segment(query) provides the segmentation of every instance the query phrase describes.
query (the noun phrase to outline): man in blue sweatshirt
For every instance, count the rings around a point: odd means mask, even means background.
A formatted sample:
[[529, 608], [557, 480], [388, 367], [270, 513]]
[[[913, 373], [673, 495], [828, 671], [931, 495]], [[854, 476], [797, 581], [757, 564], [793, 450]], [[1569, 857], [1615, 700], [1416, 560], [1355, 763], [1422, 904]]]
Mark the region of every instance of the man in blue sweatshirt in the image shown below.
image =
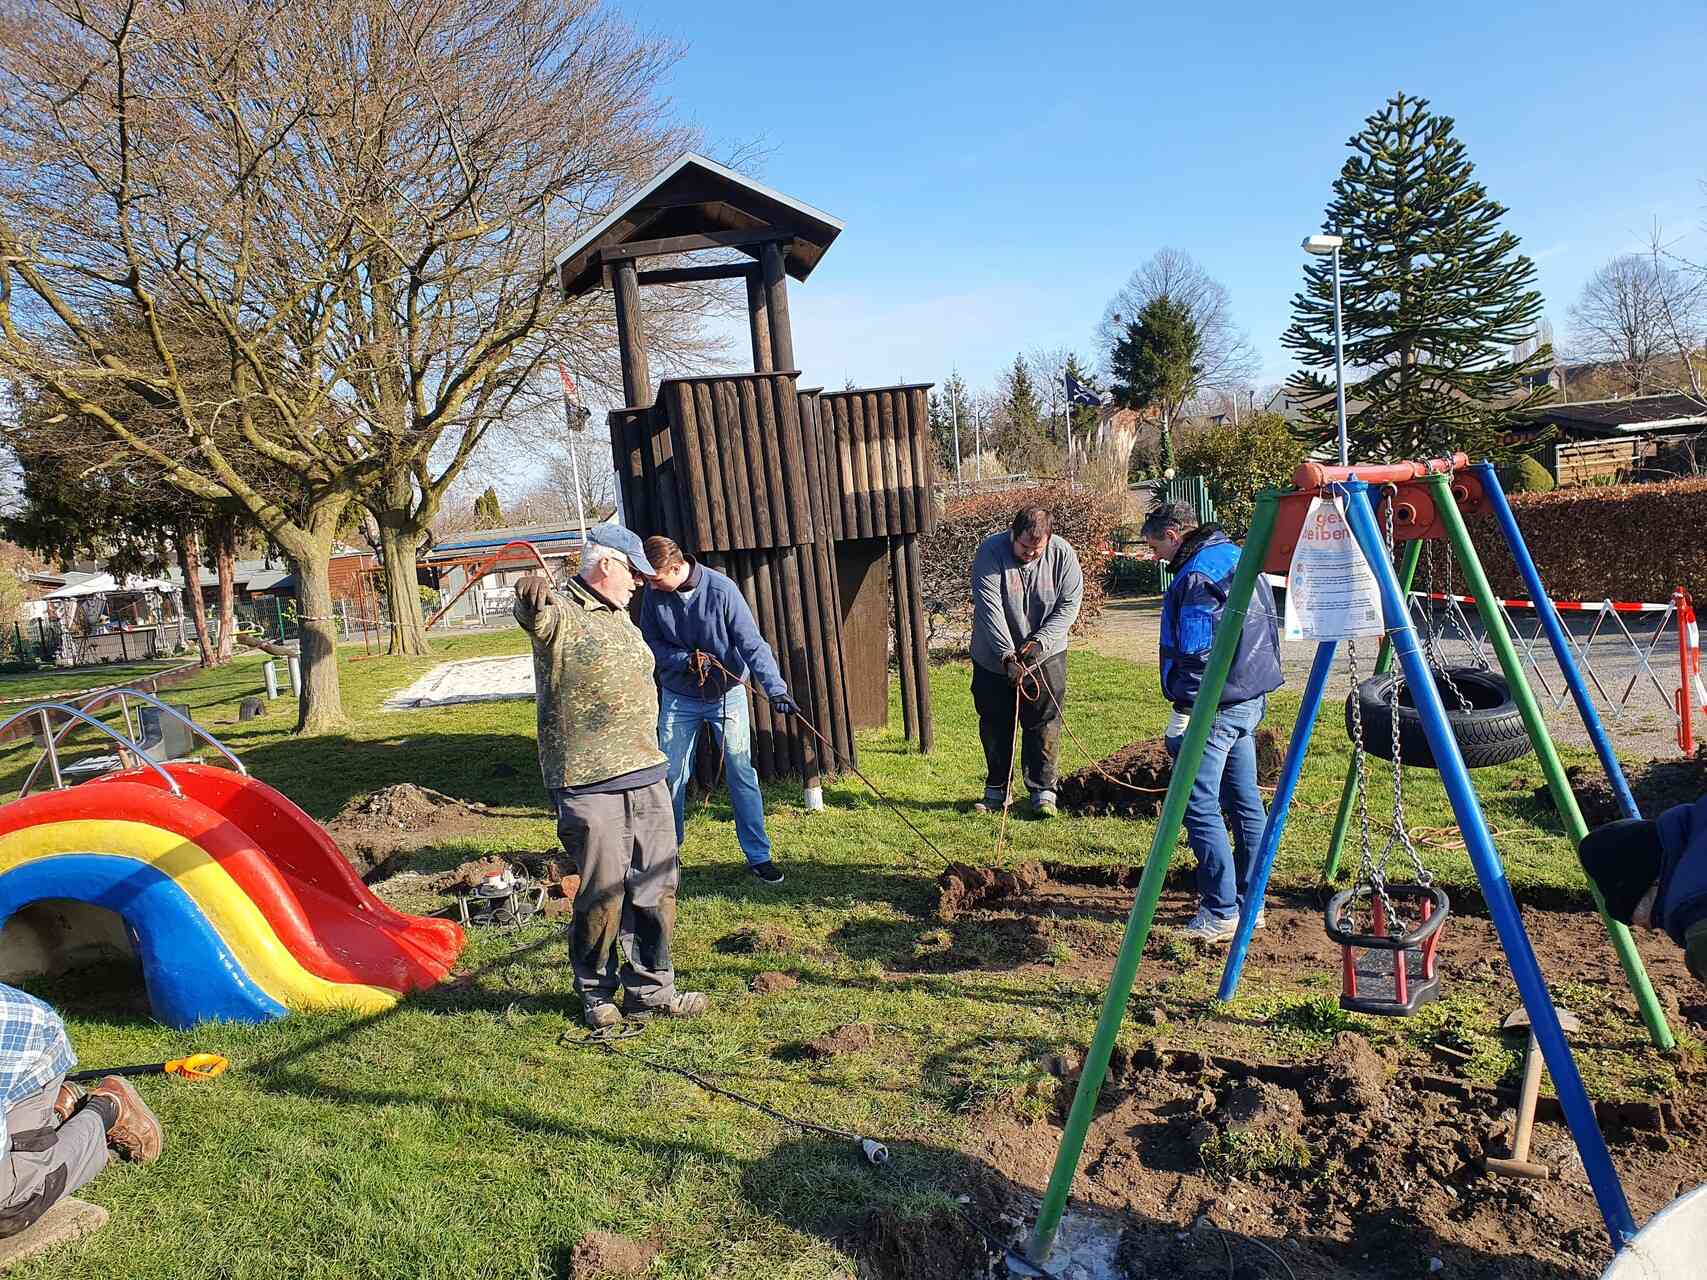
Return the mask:
[[724, 773], [734, 811], [737, 836], [752, 875], [766, 885], [781, 884], [785, 876], [776, 865], [764, 821], [763, 802], [752, 760], [749, 706], [744, 680], [750, 673], [765, 694], [773, 712], [791, 717], [798, 709], [738, 587], [729, 577], [686, 556], [672, 539], [655, 535], [644, 542], [645, 555], [655, 570], [640, 608], [639, 627], [654, 655], [660, 692], [658, 738], [665, 756], [679, 842], [683, 833], [686, 790], [701, 724], [710, 724], [725, 754]]
[[[1266, 711], [1266, 695], [1284, 684], [1279, 658], [1276, 610], [1271, 589], [1260, 575], [1240, 632], [1238, 646], [1188, 801], [1184, 824], [1198, 863], [1199, 910], [1183, 932], [1204, 942], [1229, 942], [1235, 931], [1267, 815], [1258, 785], [1255, 734]], [[1216, 525], [1200, 525], [1191, 506], [1176, 501], [1153, 508], [1141, 527], [1140, 537], [1174, 575], [1163, 601], [1160, 641], [1161, 688], [1175, 710], [1164, 740], [1169, 753], [1178, 756], [1225, 607], [1241, 548]], [[1257, 903], [1256, 927], [1263, 927], [1262, 903]], [[1232, 823], [1232, 850], [1222, 810]]]
[[1707, 983], [1707, 795], [1693, 802], [1668, 808], [1652, 820], [1620, 820], [1590, 831], [1579, 846], [1580, 861], [1603, 897], [1609, 916], [1625, 924], [1662, 929], [1685, 953], [1687, 967], [1696, 978]]

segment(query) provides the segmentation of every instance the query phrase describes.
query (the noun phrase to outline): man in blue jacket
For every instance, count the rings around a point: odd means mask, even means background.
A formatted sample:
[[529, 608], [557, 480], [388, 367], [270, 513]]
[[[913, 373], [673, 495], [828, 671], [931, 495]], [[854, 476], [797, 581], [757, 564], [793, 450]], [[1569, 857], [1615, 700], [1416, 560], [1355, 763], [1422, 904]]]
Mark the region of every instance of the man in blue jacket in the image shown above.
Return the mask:
[[645, 555], [655, 570], [640, 608], [639, 627], [654, 655], [660, 692], [658, 738], [665, 756], [679, 842], [683, 833], [686, 790], [701, 724], [710, 724], [725, 755], [724, 773], [734, 811], [737, 836], [752, 875], [766, 885], [782, 884], [785, 875], [776, 865], [764, 821], [763, 802], [752, 760], [749, 703], [743, 680], [750, 673], [765, 694], [773, 712], [791, 717], [798, 709], [738, 587], [729, 577], [690, 558], [668, 537], [654, 536], [644, 542]]
[[[1232, 940], [1267, 816], [1258, 784], [1255, 733], [1266, 711], [1266, 695], [1282, 685], [1275, 603], [1267, 582], [1260, 576], [1241, 628], [1237, 650], [1189, 797], [1184, 824], [1198, 864], [1199, 909], [1183, 932], [1206, 943]], [[1164, 743], [1177, 758], [1225, 607], [1241, 548], [1216, 525], [1200, 525], [1191, 506], [1176, 501], [1153, 508], [1140, 529], [1141, 538], [1174, 575], [1164, 599], [1160, 635], [1160, 675], [1163, 692], [1175, 709]], [[1255, 926], [1266, 924], [1259, 902]], [[1231, 851], [1223, 809], [1232, 825]]]
[[1685, 952], [1687, 967], [1698, 980], [1707, 981], [1707, 795], [1694, 802], [1671, 807], [1652, 820], [1622, 820], [1605, 825], [1586, 835], [1578, 851], [1584, 868], [1602, 894], [1609, 915], [1624, 923], [1661, 929]]

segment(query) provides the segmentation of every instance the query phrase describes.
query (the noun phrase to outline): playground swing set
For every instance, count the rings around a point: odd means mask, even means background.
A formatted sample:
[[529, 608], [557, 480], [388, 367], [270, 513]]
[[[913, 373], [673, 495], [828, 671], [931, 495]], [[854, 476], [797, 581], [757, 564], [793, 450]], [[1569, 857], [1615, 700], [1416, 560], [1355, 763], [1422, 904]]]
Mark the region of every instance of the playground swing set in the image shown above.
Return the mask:
[[[1335, 499], [1379, 592], [1383, 640], [1371, 679], [1358, 681], [1355, 640], [1346, 640], [1353, 669], [1345, 722], [1354, 749], [1323, 873], [1334, 881], [1352, 815], [1359, 819], [1359, 864], [1351, 886], [1333, 896], [1325, 912], [1325, 929], [1343, 952], [1342, 1008], [1366, 1013], [1405, 1017], [1439, 995], [1441, 978], [1435, 956], [1451, 905], [1422, 860], [1407, 827], [1403, 799], [1404, 758], [1439, 771], [1489, 912], [1615, 1252], [1637, 1235], [1632, 1213], [1536, 958], [1467, 769], [1535, 752], [1566, 831], [1579, 844], [1588, 830], [1468, 532], [1465, 515], [1490, 513], [1504, 537], [1625, 817], [1641, 817], [1567, 640], [1491, 465], [1456, 455], [1449, 459], [1344, 467], [1307, 463], [1295, 473], [1293, 491], [1260, 494], [1224, 610], [1229, 621], [1245, 616], [1259, 572], [1288, 573], [1314, 499]], [[1039, 1213], [1026, 1244], [1007, 1258], [1010, 1275], [1045, 1275], [1184, 816], [1191, 780], [1197, 772], [1242, 629], [1220, 626], [1152, 841]], [[1340, 641], [1329, 637], [1318, 643], [1217, 996], [1225, 1002], [1234, 997]], [[1432, 614], [1419, 634], [1406, 600], [1424, 552], [1431, 582], [1436, 541], [1457, 559], [1500, 670], [1450, 666], [1442, 659]], [[1627, 928], [1612, 919], [1591, 883], [1590, 888], [1653, 1045], [1667, 1051], [1676, 1043]], [[1368, 755], [1393, 761], [1393, 807], [1384, 845], [1377, 855], [1368, 808]], [[1389, 865], [1402, 855], [1410, 878], [1389, 880]]]

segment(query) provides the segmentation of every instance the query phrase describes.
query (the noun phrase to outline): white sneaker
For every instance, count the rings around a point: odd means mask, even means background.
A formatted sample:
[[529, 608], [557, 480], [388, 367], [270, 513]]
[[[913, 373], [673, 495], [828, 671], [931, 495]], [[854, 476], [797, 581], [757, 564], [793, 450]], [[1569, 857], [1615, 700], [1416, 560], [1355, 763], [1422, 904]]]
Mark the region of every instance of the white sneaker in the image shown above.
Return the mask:
[[1256, 931], [1266, 928], [1266, 911], [1259, 909], [1253, 927]]
[[1237, 928], [1237, 919], [1223, 919], [1210, 915], [1207, 911], [1200, 909], [1182, 931], [1185, 937], [1198, 941], [1211, 944], [1229, 942], [1234, 938]]

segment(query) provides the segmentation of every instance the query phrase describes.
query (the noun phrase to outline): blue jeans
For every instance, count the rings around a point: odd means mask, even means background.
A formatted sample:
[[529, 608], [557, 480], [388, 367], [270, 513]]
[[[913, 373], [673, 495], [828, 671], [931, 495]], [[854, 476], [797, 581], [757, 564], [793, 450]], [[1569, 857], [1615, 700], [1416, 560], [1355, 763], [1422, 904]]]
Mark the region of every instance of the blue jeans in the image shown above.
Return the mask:
[[[1266, 695], [1218, 709], [1187, 803], [1184, 825], [1198, 864], [1197, 879], [1201, 909], [1219, 920], [1237, 919], [1246, 894], [1252, 868], [1267, 818], [1258, 783], [1255, 733], [1266, 711]], [[1184, 735], [1164, 740], [1169, 753], [1177, 757]], [[1232, 831], [1232, 849], [1228, 839], [1228, 824]]]
[[678, 843], [682, 840], [686, 793], [701, 724], [710, 724], [725, 756], [723, 773], [732, 803], [738, 842], [750, 866], [771, 860], [771, 846], [764, 824], [763, 802], [752, 758], [748, 694], [744, 687], [737, 687], [720, 699], [701, 699], [660, 687], [659, 744], [668, 760], [668, 782], [673, 804]]

